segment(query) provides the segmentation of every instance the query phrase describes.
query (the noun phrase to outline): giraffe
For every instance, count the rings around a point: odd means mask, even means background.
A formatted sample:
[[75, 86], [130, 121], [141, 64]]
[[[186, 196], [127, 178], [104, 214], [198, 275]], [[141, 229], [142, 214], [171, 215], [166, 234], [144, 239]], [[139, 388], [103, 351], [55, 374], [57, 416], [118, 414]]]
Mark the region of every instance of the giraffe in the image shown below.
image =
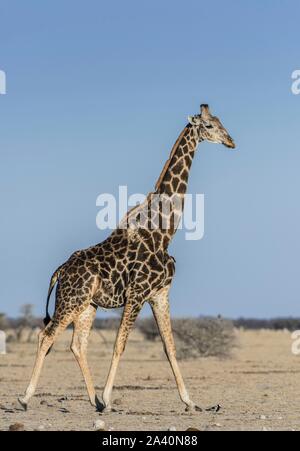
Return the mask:
[[[36, 358], [30, 382], [24, 396], [18, 400], [26, 411], [30, 398], [34, 395], [45, 357], [48, 353], [56, 339], [69, 324], [73, 323], [74, 328], [71, 349], [81, 369], [86, 385], [90, 403], [102, 412], [108, 412], [112, 409], [111, 396], [118, 365], [134, 323], [145, 302], [150, 303], [163, 343], [165, 352], [174, 375], [180, 397], [187, 410], [198, 411], [203, 410], [190, 399], [176, 359], [176, 353], [171, 326], [169, 304], [169, 291], [175, 271], [175, 259], [168, 254], [168, 246], [177, 229], [179, 219], [181, 215], [191, 167], [197, 146], [203, 140], [222, 144], [231, 149], [235, 148], [234, 142], [218, 118], [211, 115], [208, 105], [204, 104], [200, 106], [200, 114], [188, 117], [188, 123], [179, 136], [156, 184], [154, 192], [150, 192], [144, 202], [127, 213], [119, 225], [105, 241], [87, 249], [77, 251], [53, 273], [50, 283], [46, 308], [45, 328], [40, 332]], [[109, 309], [124, 308], [115, 342], [112, 359], [101, 402], [96, 394], [86, 355], [89, 335], [98, 307]], [[53, 288], [57, 283], [55, 309], [52, 320], [48, 312], [49, 301]], [[158, 202], [158, 208], [153, 208], [153, 201], [158, 197], [166, 202]]]

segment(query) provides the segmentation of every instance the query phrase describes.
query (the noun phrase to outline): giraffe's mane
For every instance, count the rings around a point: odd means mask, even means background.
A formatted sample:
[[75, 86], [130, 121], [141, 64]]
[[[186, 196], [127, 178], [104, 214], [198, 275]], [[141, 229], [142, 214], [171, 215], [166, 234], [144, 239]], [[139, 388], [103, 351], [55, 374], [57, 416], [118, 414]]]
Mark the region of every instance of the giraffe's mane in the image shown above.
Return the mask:
[[163, 179], [168, 169], [173, 157], [176, 152], [183, 137], [185, 133], [189, 126], [188, 124], [182, 131], [181, 133], [174, 144], [169, 157], [165, 164], [161, 173], [157, 181], [155, 186], [155, 190], [158, 190], [160, 187]]

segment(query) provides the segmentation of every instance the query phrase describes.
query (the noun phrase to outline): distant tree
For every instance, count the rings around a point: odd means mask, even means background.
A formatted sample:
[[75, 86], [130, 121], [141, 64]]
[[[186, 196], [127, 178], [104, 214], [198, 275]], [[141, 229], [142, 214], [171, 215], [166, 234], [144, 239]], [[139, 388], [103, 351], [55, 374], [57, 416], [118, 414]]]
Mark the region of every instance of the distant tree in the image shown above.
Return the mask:
[[31, 327], [33, 326], [34, 318], [33, 312], [34, 308], [34, 305], [32, 304], [25, 304], [21, 306], [20, 311], [22, 316], [21, 319], [21, 325], [25, 327]]
[[5, 314], [4, 313], [0, 313], [0, 329], [3, 330], [7, 328], [8, 326], [8, 321]]

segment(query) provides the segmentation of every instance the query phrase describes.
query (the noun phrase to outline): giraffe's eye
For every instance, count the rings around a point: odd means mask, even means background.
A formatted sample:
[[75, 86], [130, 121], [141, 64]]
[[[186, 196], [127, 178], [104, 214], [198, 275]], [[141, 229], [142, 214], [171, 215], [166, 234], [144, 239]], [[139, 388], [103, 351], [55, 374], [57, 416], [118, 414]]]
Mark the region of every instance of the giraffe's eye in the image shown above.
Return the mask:
[[211, 125], [205, 125], [205, 128], [207, 129], [211, 129], [214, 127]]

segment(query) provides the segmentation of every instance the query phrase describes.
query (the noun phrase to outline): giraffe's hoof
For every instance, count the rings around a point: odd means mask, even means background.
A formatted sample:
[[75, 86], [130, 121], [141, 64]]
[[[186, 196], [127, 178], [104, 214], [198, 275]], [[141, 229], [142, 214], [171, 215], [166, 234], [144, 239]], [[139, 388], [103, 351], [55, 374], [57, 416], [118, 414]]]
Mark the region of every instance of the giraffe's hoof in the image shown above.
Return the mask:
[[207, 412], [218, 413], [220, 411], [221, 407], [219, 404], [218, 405], [210, 407], [211, 408], [206, 408], [205, 411]]
[[97, 401], [97, 411], [102, 414], [109, 413], [112, 411], [112, 407], [109, 405], [106, 406], [104, 402], [101, 402], [97, 397], [96, 403]]
[[95, 409], [99, 412], [102, 412], [105, 408], [104, 404], [102, 403], [101, 402], [97, 396], [95, 397], [95, 401], [96, 402], [92, 403], [92, 405], [97, 408]]
[[26, 411], [27, 411], [28, 406], [27, 402], [26, 402], [20, 398], [18, 398], [18, 401], [21, 406], [25, 412]]

